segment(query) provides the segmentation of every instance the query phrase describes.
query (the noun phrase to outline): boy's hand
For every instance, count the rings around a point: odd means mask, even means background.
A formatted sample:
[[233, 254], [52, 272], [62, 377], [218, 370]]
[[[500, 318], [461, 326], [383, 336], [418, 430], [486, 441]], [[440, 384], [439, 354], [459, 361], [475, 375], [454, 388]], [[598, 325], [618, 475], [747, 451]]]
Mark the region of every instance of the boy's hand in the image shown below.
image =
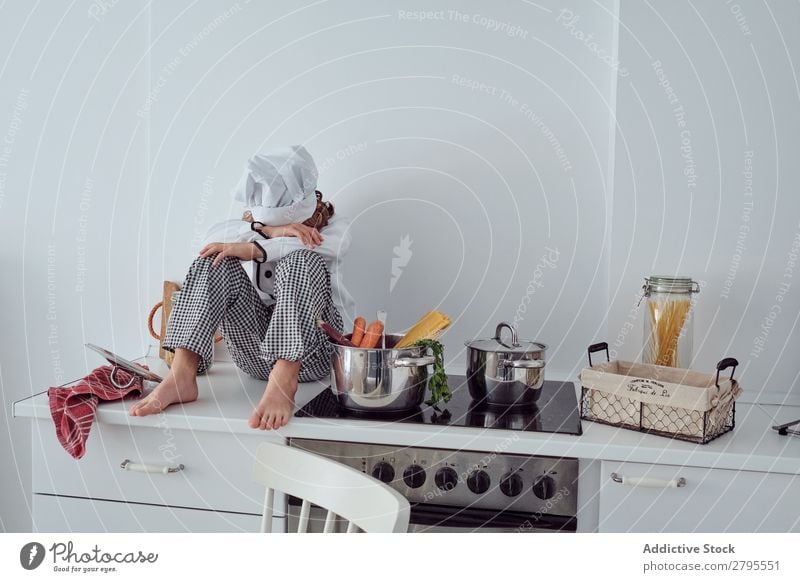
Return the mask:
[[262, 233], [272, 238], [283, 237], [297, 237], [307, 248], [312, 249], [320, 245], [324, 240], [318, 229], [299, 223], [280, 226], [271, 226], [265, 225], [259, 229]]
[[226, 257], [234, 257], [241, 260], [251, 260], [262, 257], [261, 252], [257, 245], [251, 242], [241, 243], [223, 243], [216, 242], [208, 244], [202, 248], [199, 254], [203, 257], [207, 257], [217, 254], [212, 264], [215, 267]]

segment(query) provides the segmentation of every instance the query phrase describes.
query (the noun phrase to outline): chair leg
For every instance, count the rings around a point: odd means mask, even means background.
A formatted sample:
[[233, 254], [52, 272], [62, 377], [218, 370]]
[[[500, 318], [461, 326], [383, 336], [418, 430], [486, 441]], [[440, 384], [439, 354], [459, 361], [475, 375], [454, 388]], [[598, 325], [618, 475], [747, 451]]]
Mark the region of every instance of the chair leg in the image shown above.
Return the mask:
[[274, 490], [268, 487], [265, 494], [264, 511], [262, 516], [261, 529], [261, 533], [271, 533], [272, 531], [273, 510], [274, 498]]
[[297, 533], [308, 533], [308, 527], [310, 511], [310, 507], [311, 505], [309, 501], [303, 500], [300, 513], [299, 522]]
[[336, 514], [332, 511], [328, 510], [325, 523], [324, 525], [324, 529], [323, 533], [333, 533], [336, 519]]

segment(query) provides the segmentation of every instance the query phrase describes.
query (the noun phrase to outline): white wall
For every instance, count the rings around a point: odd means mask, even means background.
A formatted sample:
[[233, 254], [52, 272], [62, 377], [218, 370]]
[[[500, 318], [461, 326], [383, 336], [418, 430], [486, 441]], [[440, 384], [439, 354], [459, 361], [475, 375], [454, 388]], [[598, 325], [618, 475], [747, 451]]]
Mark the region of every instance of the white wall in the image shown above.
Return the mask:
[[146, 86], [147, 11], [145, 1], [120, 2], [107, 13], [90, 16], [91, 2], [67, 4], [15, 2], [3, 3], [0, 30], [0, 253], [5, 272], [0, 290], [0, 327], [3, 331], [0, 370], [3, 404], [0, 416], [0, 492], [0, 531], [30, 531], [30, 423], [11, 419], [11, 402], [83, 375], [103, 361], [85, 351], [82, 343], [91, 342], [110, 346], [126, 355], [140, 354], [145, 340], [142, 324], [151, 294], [142, 283], [147, 256], [140, 252], [142, 239], [147, 236], [144, 200], [146, 148], [146, 128], [134, 114]]
[[745, 396], [782, 402], [793, 389], [797, 400], [800, 342], [797, 326], [800, 309], [800, 205], [797, 160], [800, 153], [800, 94], [797, 77], [800, 60], [800, 40], [797, 35], [800, 7], [796, 3], [706, 2], [623, 2], [620, 18], [620, 59], [631, 75], [619, 80], [617, 106], [618, 121], [610, 276], [609, 340], [620, 356], [635, 357], [642, 345], [641, 319], [633, 311], [643, 276], [660, 273], [686, 274], [705, 284], [696, 301], [695, 368], [710, 370], [724, 356], [738, 357]]
[[[607, 281], [604, 243], [614, 70], [572, 35], [560, 10], [566, 7], [580, 17], [579, 29], [594, 36], [599, 47], [610, 52], [614, 45], [613, 2], [545, 3], [546, 8], [524, 3], [442, 2], [422, 21], [412, 13], [431, 8], [430, 2], [383, 3], [324, 3], [301, 9], [295, 2], [234, 3], [231, 10], [216, 2], [163, 2], [153, 6], [152, 97], [144, 109], [151, 124], [151, 177], [152, 241], [160, 241], [151, 276], [181, 279], [197, 247], [199, 235], [213, 221], [241, 213], [228, 196], [249, 156], [265, 147], [304, 142], [321, 167], [320, 189], [336, 203], [337, 211], [353, 216], [353, 246], [345, 264], [344, 278], [357, 301], [358, 312], [371, 319], [380, 307], [388, 309], [391, 329], [405, 329], [430, 308], [440, 308], [456, 321], [444, 338], [452, 368], [463, 373], [463, 341], [492, 334], [498, 321], [517, 319], [523, 337], [548, 342], [552, 367], [572, 373], [588, 340], [603, 328]], [[404, 237], [411, 240], [408, 262], [392, 288], [392, 262]]]

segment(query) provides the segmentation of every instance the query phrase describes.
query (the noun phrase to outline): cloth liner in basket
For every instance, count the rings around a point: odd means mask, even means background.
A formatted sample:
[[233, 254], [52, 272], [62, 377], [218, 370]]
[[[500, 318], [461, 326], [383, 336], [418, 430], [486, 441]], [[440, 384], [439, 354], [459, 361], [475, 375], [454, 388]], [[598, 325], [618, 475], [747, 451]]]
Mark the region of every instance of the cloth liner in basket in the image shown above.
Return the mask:
[[[733, 428], [733, 406], [743, 390], [733, 377], [719, 379], [719, 370], [739, 364], [729, 357], [718, 364], [716, 376], [690, 370], [616, 360], [592, 365], [581, 372], [582, 396], [581, 416], [586, 419], [643, 431], [704, 443]], [[607, 349], [607, 344], [595, 344], [590, 350]]]

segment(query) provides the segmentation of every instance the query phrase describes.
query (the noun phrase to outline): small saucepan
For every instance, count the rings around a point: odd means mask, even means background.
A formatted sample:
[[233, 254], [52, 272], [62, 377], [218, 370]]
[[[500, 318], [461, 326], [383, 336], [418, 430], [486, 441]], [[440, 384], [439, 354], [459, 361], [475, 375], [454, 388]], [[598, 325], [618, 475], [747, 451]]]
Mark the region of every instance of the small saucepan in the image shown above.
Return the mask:
[[[511, 324], [503, 322], [496, 326], [495, 337], [466, 342], [468, 361], [467, 373], [469, 393], [474, 400], [491, 405], [504, 406], [531, 405], [538, 400], [544, 380], [545, 358], [546, 345], [536, 342], [519, 340], [516, 328]], [[500, 336], [505, 328], [510, 332], [510, 337], [506, 341]]]

